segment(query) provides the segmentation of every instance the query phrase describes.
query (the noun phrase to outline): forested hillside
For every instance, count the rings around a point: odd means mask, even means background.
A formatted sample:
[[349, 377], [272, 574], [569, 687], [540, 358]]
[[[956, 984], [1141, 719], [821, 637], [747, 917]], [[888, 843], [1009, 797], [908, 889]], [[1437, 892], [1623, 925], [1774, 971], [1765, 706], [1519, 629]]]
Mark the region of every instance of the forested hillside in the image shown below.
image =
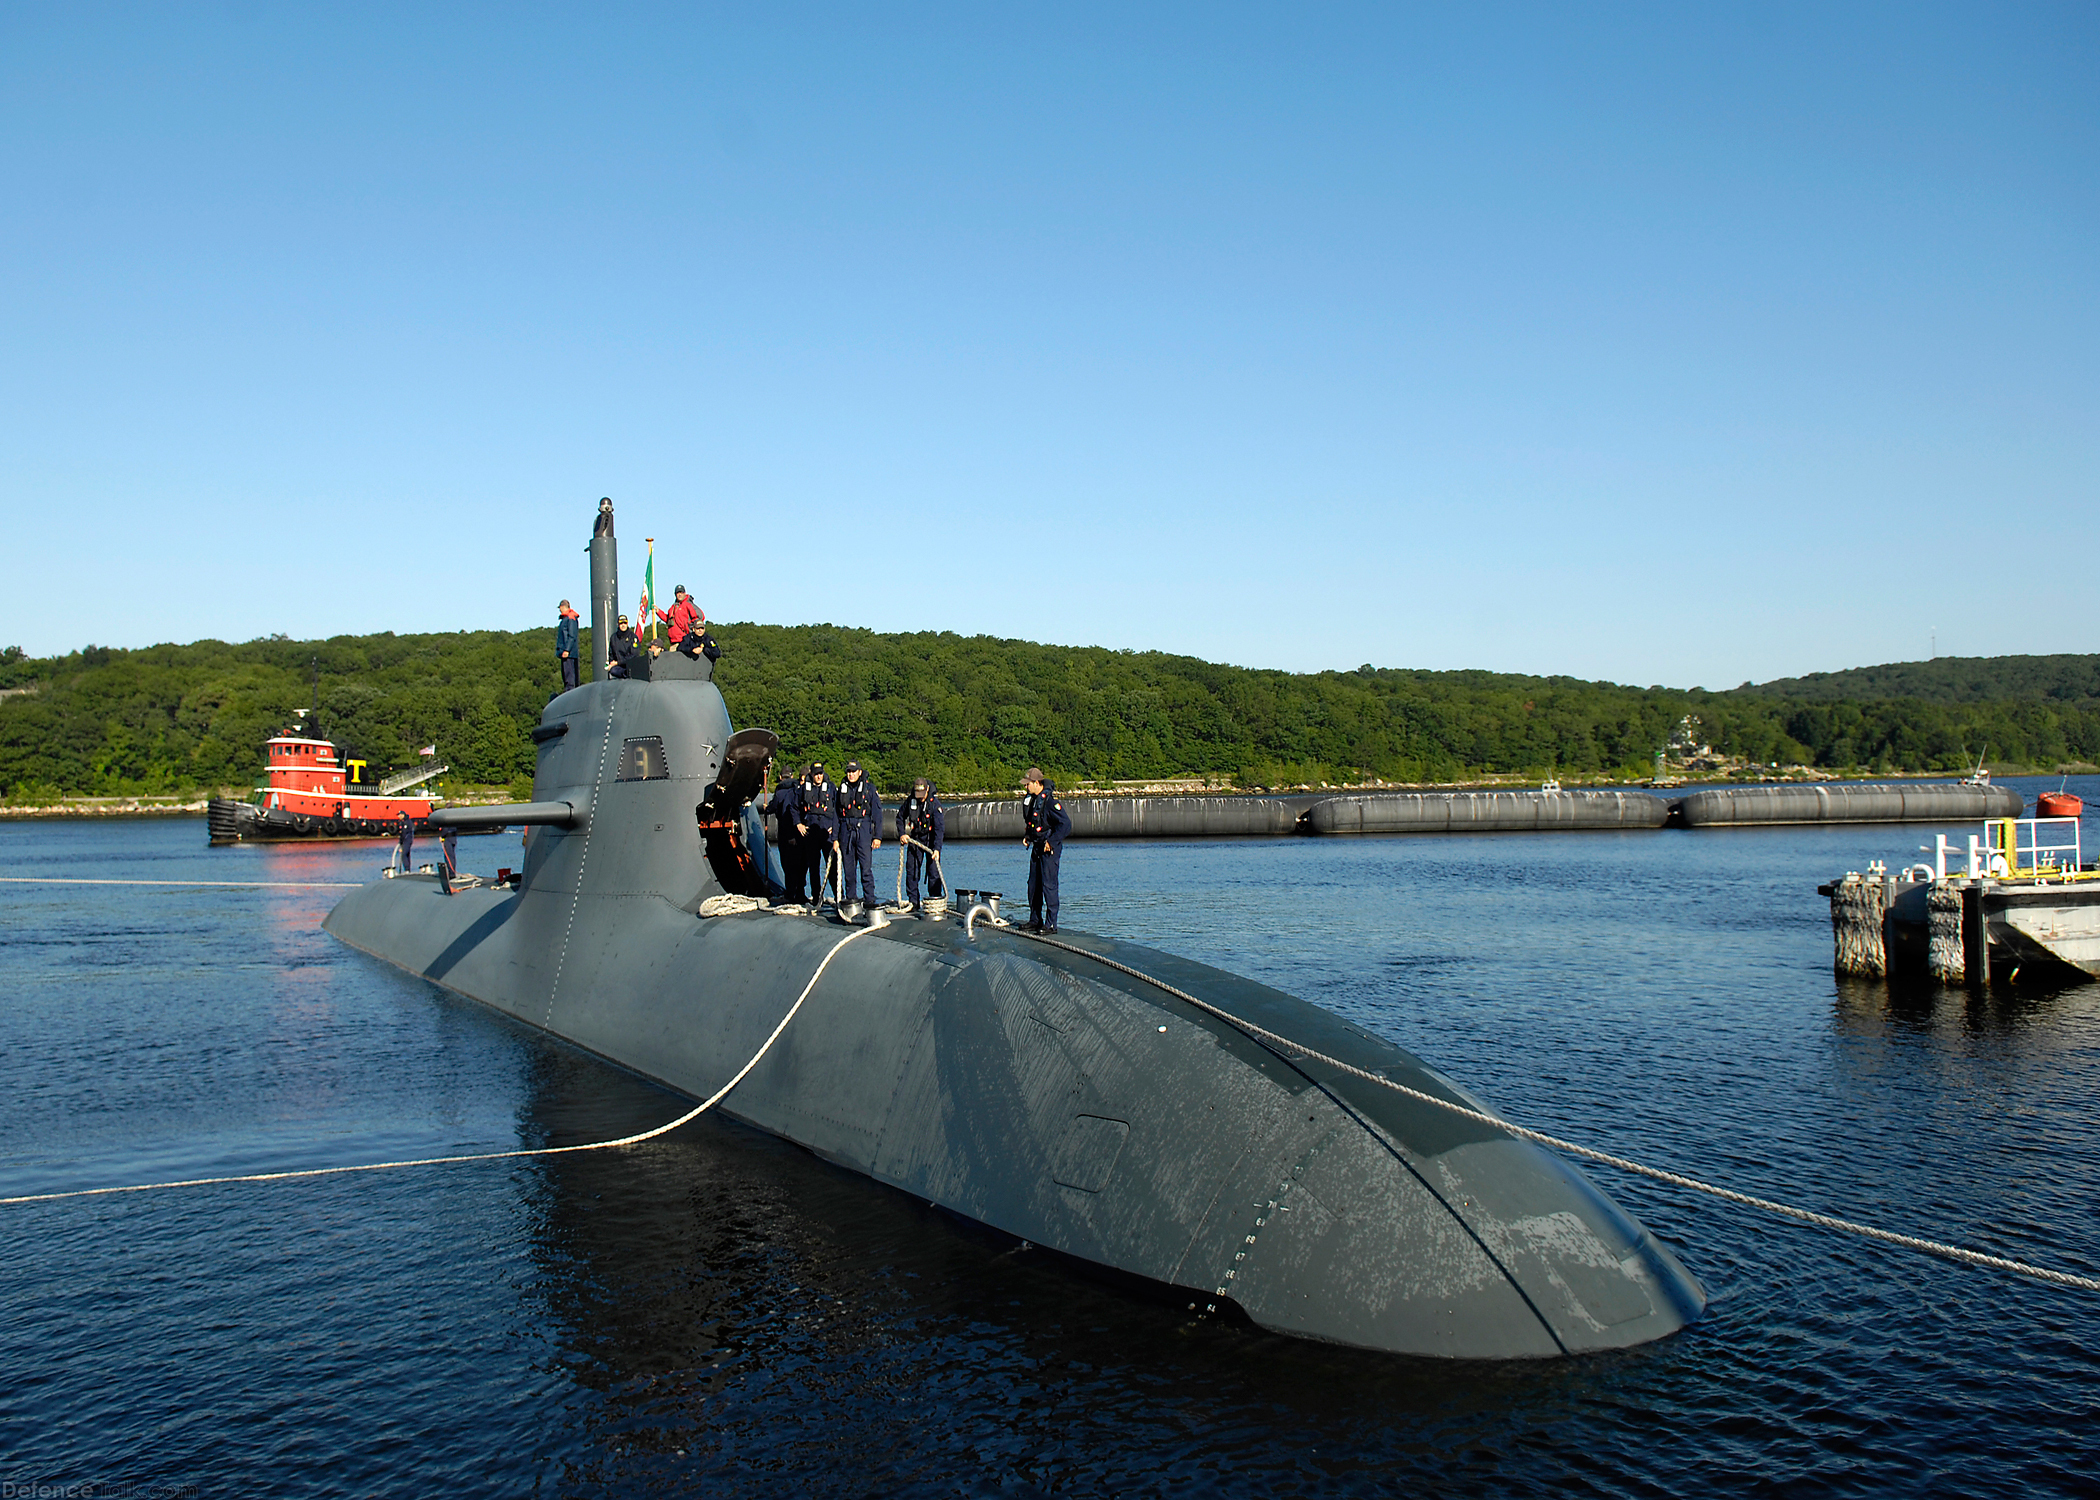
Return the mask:
[[[1303, 675], [1220, 666], [1191, 658], [931, 633], [896, 636], [829, 626], [727, 625], [716, 631], [725, 652], [717, 673], [736, 723], [776, 728], [792, 758], [858, 756], [884, 787], [924, 772], [955, 791], [1009, 786], [1032, 760], [1067, 782], [1214, 773], [1254, 786], [1362, 780], [1435, 781], [1482, 773], [1643, 776], [1687, 715], [1695, 718], [1693, 741], [1748, 761], [1865, 770], [1954, 770], [1988, 746], [1992, 762], [2042, 766], [2100, 759], [2100, 657], [1917, 662], [1712, 693], [1488, 673], [1372, 669]], [[58, 793], [116, 794], [251, 784], [264, 740], [308, 705], [318, 663], [318, 729], [381, 767], [407, 765], [431, 742], [462, 780], [504, 784], [532, 770], [531, 727], [559, 682], [548, 630], [163, 645], [135, 651], [91, 647], [59, 658], [0, 657], [0, 790], [16, 801]], [[1857, 697], [1824, 690], [1839, 679], [1863, 685]], [[1877, 682], [1904, 696], [1866, 692]]]
[[0, 664], [0, 689], [34, 687], [0, 699], [0, 785], [19, 801], [24, 788], [107, 794], [253, 784], [260, 772], [262, 741], [291, 725], [296, 710], [309, 707], [317, 661], [320, 729], [382, 768], [407, 766], [420, 746], [434, 742], [463, 779], [503, 783], [533, 764], [529, 732], [557, 681], [547, 632], [481, 632], [452, 635], [339, 637], [318, 643], [271, 639], [233, 645], [211, 641], [127, 651], [96, 647], [51, 660], [12, 658]]
[[2010, 700], [2032, 700], [2087, 706], [2100, 702], [2100, 655], [2051, 655], [1986, 658], [1945, 657], [1814, 674], [1741, 687], [1739, 693], [1812, 701], [1863, 701], [1897, 699], [1944, 704], [1968, 704]]

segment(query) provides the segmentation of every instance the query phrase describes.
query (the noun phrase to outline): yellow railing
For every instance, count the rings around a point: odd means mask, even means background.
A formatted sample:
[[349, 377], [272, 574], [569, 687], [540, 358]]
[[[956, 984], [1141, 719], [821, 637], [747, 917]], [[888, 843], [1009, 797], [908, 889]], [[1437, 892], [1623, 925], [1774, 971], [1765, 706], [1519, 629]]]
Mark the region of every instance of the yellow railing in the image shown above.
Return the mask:
[[1995, 878], [2067, 880], [2100, 879], [2100, 871], [2083, 870], [2079, 818], [1986, 819], [1984, 844], [1988, 852], [1989, 873]]

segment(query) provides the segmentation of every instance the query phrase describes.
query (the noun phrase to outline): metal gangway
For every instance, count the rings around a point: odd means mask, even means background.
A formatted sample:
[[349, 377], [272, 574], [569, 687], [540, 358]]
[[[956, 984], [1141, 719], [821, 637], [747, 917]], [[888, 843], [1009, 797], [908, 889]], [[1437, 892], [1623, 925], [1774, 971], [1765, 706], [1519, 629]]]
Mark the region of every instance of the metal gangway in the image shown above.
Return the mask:
[[399, 773], [385, 778], [379, 785], [376, 795], [389, 796], [420, 784], [448, 771], [450, 766], [442, 763], [434, 763], [423, 768]]

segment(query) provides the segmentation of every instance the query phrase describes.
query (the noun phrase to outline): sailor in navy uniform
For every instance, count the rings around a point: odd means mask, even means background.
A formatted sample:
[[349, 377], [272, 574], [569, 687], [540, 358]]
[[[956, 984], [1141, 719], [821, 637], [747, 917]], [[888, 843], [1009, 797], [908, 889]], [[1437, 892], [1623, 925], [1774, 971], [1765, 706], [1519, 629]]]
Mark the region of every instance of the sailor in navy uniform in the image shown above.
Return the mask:
[[678, 646], [679, 651], [690, 659], [702, 655], [711, 662], [718, 661], [721, 655], [721, 647], [715, 642], [704, 619], [695, 628], [687, 632]]
[[921, 909], [920, 886], [922, 864], [926, 871], [926, 888], [929, 896], [946, 896], [938, 864], [919, 845], [937, 853], [944, 848], [944, 813], [928, 781], [922, 778], [915, 783], [912, 796], [899, 811], [899, 836], [913, 841], [905, 844], [904, 882], [906, 897], [915, 911]]
[[1071, 828], [1071, 822], [1040, 769], [1032, 767], [1025, 773], [1026, 794], [1023, 799], [1024, 839], [1030, 850], [1028, 894], [1031, 917], [1026, 929], [1035, 932], [1056, 932], [1059, 906], [1058, 876], [1062, 845]]
[[777, 845], [786, 886], [786, 899], [799, 903], [805, 899], [812, 882], [809, 872], [815, 849], [814, 841], [805, 839], [796, 832], [800, 813], [797, 781], [784, 769], [778, 773], [775, 787], [766, 807], [767, 815], [776, 819]]
[[630, 677], [630, 668], [643, 653], [626, 614], [620, 614], [618, 618], [616, 633], [610, 645], [607, 673], [609, 678], [622, 679]]
[[881, 847], [881, 802], [872, 785], [864, 779], [858, 761], [848, 761], [845, 780], [838, 789], [839, 840], [842, 848], [843, 870], [842, 900], [874, 902], [872, 852]]
[[796, 832], [804, 841], [804, 851], [814, 902], [823, 898], [823, 857], [837, 839], [837, 788], [826, 777], [823, 763], [812, 764], [797, 790]]

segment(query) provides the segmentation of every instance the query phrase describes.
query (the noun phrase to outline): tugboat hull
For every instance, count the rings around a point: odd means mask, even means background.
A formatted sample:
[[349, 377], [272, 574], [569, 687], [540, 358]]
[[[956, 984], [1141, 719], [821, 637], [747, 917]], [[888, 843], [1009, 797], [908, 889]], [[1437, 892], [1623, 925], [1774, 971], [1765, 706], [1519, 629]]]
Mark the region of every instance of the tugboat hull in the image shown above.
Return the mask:
[[[227, 798], [211, 798], [207, 805], [208, 840], [212, 846], [260, 842], [298, 842], [391, 839], [398, 833], [398, 824], [376, 819], [293, 814]], [[438, 831], [425, 818], [416, 822], [418, 837]], [[502, 832], [502, 827], [478, 827], [458, 829], [461, 834]]]

